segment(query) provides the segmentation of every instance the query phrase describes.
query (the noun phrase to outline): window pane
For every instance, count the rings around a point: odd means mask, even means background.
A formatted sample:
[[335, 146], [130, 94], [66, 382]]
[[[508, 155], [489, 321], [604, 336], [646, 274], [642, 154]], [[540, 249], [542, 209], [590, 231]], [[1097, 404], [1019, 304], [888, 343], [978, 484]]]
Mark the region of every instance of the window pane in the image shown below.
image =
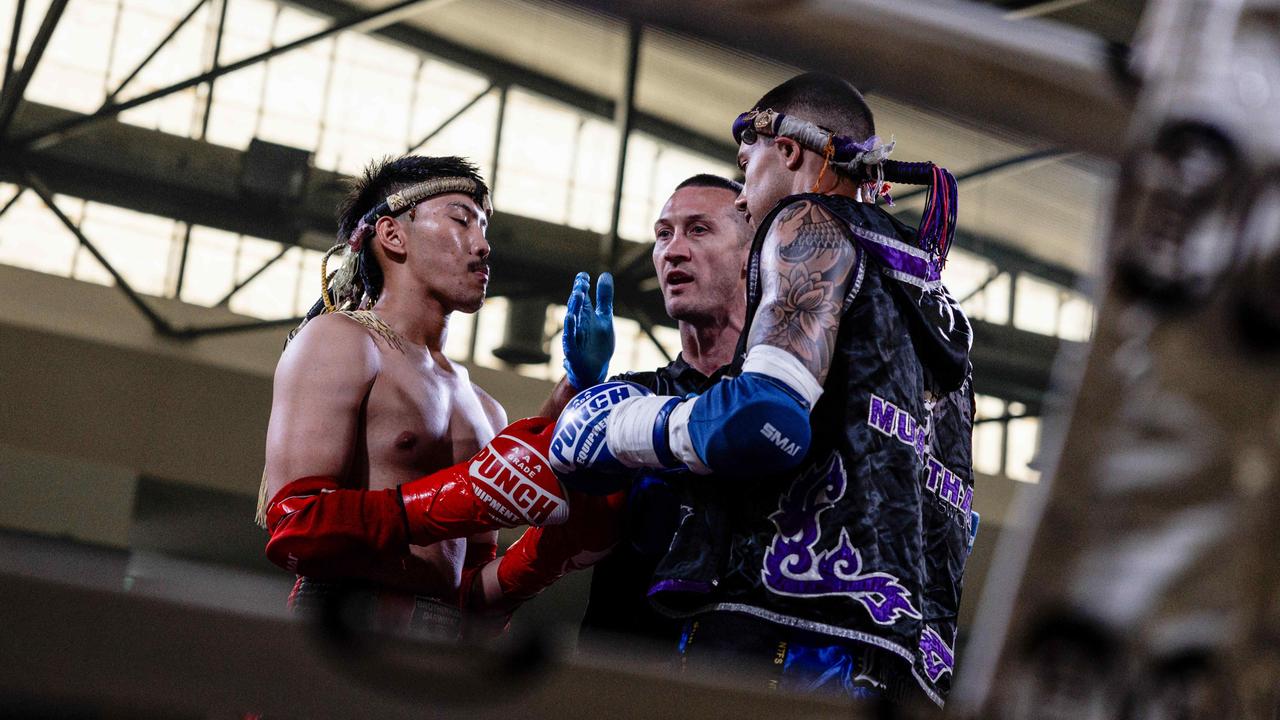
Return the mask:
[[[175, 220], [91, 202], [86, 210], [82, 230], [117, 272], [121, 274], [129, 285], [140, 293], [157, 296], [164, 296], [168, 278]], [[76, 279], [105, 282], [111, 282], [105, 272], [97, 273], [96, 261], [77, 262]]]
[[984, 395], [975, 395], [975, 421], [990, 420], [989, 422], [975, 422], [973, 441], [973, 462], [975, 471], [991, 475], [999, 475], [1003, 469], [1003, 457], [1004, 423], [998, 419], [1006, 415], [1006, 403], [1001, 399]]
[[316, 165], [348, 174], [359, 173], [372, 158], [403, 153], [406, 145], [411, 97], [419, 63], [417, 54], [399, 46], [362, 35], [350, 32], [339, 35], [328, 104], [325, 109], [324, 130]]
[[1004, 273], [990, 282], [985, 289], [976, 296], [965, 306], [967, 311], [972, 308], [971, 315], [975, 318], [998, 324], [1007, 324], [1009, 320], [1009, 311], [1010, 277], [1008, 273]]
[[[74, 256], [79, 246], [77, 239], [44, 205], [34, 192], [24, 192], [14, 205], [0, 220], [0, 262], [15, 266], [63, 276], [70, 276]], [[73, 209], [65, 206], [76, 201], [60, 196], [57, 200], [67, 213]]]
[[299, 249], [302, 255], [300, 272], [296, 287], [296, 294], [294, 308], [294, 316], [304, 316], [320, 298], [321, 290], [320, 272], [323, 252], [306, 249]]
[[[233, 296], [229, 304], [230, 309], [237, 313], [265, 319], [277, 319], [291, 317], [296, 303], [299, 266], [298, 247], [288, 249], [283, 257], [271, 264]], [[257, 272], [280, 253], [283, 247], [280, 243], [245, 237], [241, 242], [236, 274], [236, 281], [240, 282]]]
[[[258, 137], [268, 141], [313, 151], [319, 142], [320, 123], [324, 113], [324, 91], [329, 72], [329, 63], [335, 40], [331, 39], [313, 43], [268, 61], [263, 95], [262, 114]], [[284, 44], [292, 39], [312, 34], [328, 25], [328, 21], [284, 7], [278, 20], [274, 45]]]
[[[109, 59], [113, 26], [116, 18], [116, 4], [105, 0], [68, 4], [25, 93], [26, 100], [87, 112], [96, 109], [104, 97], [105, 72]], [[49, 3], [28, 3], [24, 13], [23, 36], [19, 43], [19, 51], [25, 53], [41, 23]], [[11, 6], [4, 10], [6, 23], [3, 34], [7, 43], [13, 10]]]
[[[245, 149], [256, 132], [267, 71], [265, 64], [257, 63], [217, 79], [214, 90], [209, 129], [206, 137], [210, 142], [239, 149]], [[226, 27], [220, 53], [222, 63], [233, 62], [268, 50], [272, 43], [272, 32], [276, 25], [279, 6], [268, 0], [231, 0], [227, 7]]]
[[500, 346], [503, 337], [508, 309], [508, 304], [506, 298], [488, 298], [476, 317], [478, 326], [477, 335], [475, 361], [477, 365], [493, 368], [502, 368], [506, 366], [491, 351]]
[[557, 223], [565, 223], [570, 180], [579, 124], [578, 114], [561, 105], [518, 90], [512, 90], [508, 95], [502, 143], [497, 186], [501, 189], [501, 206], [504, 211]]
[[[444, 352], [446, 356], [455, 361], [461, 362], [467, 360], [467, 356], [478, 313], [467, 314], [455, 312], [451, 316], [448, 333], [445, 341]], [[493, 300], [486, 300], [485, 307], [488, 307]]]
[[207, 306], [211, 306], [223, 297], [233, 287], [239, 239], [237, 235], [206, 227], [196, 226], [192, 228], [181, 298], [185, 302]]
[[[661, 148], [654, 140], [640, 133], [633, 133], [628, 141], [623, 188], [623, 199], [619, 222], [619, 236], [634, 240], [648, 240], [652, 234], [652, 229], [655, 218], [651, 209], [654, 202], [654, 171]], [[612, 178], [606, 186], [609, 190], [608, 206], [612, 206]]]
[[1066, 297], [1061, 306], [1061, 314], [1058, 329], [1059, 336], [1067, 340], [1082, 341], [1087, 341], [1092, 334], [1093, 318], [1094, 311], [1092, 303], [1078, 293], [1068, 292]]
[[1054, 334], [1057, 328], [1060, 287], [1025, 274], [1019, 276], [1016, 285], [1014, 326], [1024, 330], [1045, 334]]
[[441, 123], [487, 88], [489, 84], [487, 79], [470, 71], [426, 58], [418, 58], [421, 65], [418, 71], [408, 134], [406, 138], [406, 147], [419, 145], [426, 136], [439, 128]]
[[1028, 482], [1039, 482], [1040, 470], [1029, 467], [1038, 453], [1040, 421], [1037, 417], [1029, 417], [1010, 420], [1007, 427], [1008, 437], [1008, 451], [1006, 459], [1006, 475], [1013, 479]]
[[[583, 125], [579, 138], [571, 184], [572, 188], [567, 223], [572, 226], [600, 233], [608, 232], [610, 223], [617, 158], [617, 132], [611, 124], [590, 118]], [[645, 239], [651, 234], [651, 230], [646, 230]]]
[[966, 314], [977, 319], [983, 319], [984, 301], [981, 297], [970, 298], [988, 279], [995, 269], [994, 265], [985, 259], [954, 247], [949, 253], [947, 263], [942, 275], [944, 282], [954, 298], [961, 301]]
[[[424, 155], [457, 155], [466, 158], [478, 166], [486, 179], [492, 184], [492, 166], [494, 139], [499, 103], [499, 93], [495, 91], [489, 93], [462, 115], [415, 152]], [[499, 186], [494, 196], [495, 205], [504, 202], [504, 191]], [[403, 152], [407, 144], [403, 142], [397, 146], [396, 153]], [[415, 141], [422, 137], [417, 135]]]
[[[637, 360], [637, 364], [626, 367], [611, 367], [611, 372], [619, 372], [633, 369], [642, 370], [652, 369], [666, 365], [668, 361], [654, 343], [643, 331], [637, 328], [635, 356]], [[673, 328], [662, 326], [653, 326], [652, 331], [673, 359], [680, 351], [679, 332]]]

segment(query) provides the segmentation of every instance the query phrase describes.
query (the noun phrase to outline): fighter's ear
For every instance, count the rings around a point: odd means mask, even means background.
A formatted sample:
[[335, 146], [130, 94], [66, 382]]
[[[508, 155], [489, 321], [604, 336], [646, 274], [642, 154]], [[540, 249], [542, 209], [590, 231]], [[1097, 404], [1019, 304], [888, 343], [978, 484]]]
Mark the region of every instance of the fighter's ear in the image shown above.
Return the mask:
[[803, 148], [794, 140], [788, 137], [780, 136], [773, 139], [775, 147], [782, 155], [783, 163], [788, 170], [795, 171], [799, 169], [803, 163]]
[[394, 217], [384, 216], [377, 219], [374, 226], [374, 235], [373, 239], [382, 249], [385, 256], [389, 259], [396, 262], [402, 261], [406, 254], [406, 239], [403, 226]]

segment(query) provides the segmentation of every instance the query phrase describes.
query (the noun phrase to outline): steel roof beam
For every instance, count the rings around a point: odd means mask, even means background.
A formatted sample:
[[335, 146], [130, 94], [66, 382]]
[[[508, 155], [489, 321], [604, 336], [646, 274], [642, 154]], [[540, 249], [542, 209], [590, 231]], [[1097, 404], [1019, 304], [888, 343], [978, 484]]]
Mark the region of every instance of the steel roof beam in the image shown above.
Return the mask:
[[1060, 24], [1036, 20], [1010, 21], [998, 8], [963, 2], [902, 2], [898, 0], [813, 0], [773, 4], [753, 3], [746, 12], [739, 0], [650, 0], [619, 3], [614, 0], [567, 0], [570, 4], [614, 16], [625, 15], [657, 27], [719, 43], [778, 61], [848, 76], [908, 103], [955, 114], [988, 127], [994, 126], [1059, 147], [1115, 158], [1120, 150], [1133, 106], [1132, 92], [1119, 72], [1115, 47], [1096, 35]]
[[387, 25], [393, 24], [424, 10], [430, 5], [450, 1], [446, 0], [403, 0], [389, 7], [337, 21], [330, 27], [299, 39], [170, 85], [126, 101], [107, 103], [91, 114], [68, 120], [17, 139], [15, 144], [28, 149], [42, 149], [61, 141], [72, 131], [112, 118], [125, 111], [188, 89], [325, 39], [342, 32], [371, 32]]
[[[550, 76], [452, 41], [423, 29], [407, 24], [395, 24], [382, 28], [374, 34], [484, 75], [492, 82], [501, 86], [516, 85], [575, 108], [600, 119], [611, 120], [615, 115], [615, 100], [574, 86]], [[729, 139], [727, 129], [723, 137], [711, 137], [648, 113], [637, 111], [633, 114], [634, 129], [687, 149], [731, 163], [737, 148]], [[329, 16], [340, 16], [353, 11], [352, 5], [338, 0], [280, 0], [286, 4]]]
[[[0, 139], [5, 138], [14, 115], [69, 1], [70, 0], [53, 0], [49, 7], [33, 41], [25, 56], [22, 68], [13, 75], [7, 78], [0, 101]], [[13, 35], [15, 42], [21, 29], [15, 28]], [[13, 52], [13, 44], [9, 52]]]

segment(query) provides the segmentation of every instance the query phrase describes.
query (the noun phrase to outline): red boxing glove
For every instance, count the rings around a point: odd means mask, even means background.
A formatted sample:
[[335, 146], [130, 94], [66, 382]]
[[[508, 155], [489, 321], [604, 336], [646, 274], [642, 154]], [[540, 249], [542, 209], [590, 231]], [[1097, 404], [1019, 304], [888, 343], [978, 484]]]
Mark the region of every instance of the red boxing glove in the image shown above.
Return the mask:
[[472, 543], [469, 540], [461, 575], [456, 603], [459, 607], [464, 609], [469, 606], [471, 590], [476, 585], [475, 578], [487, 564], [497, 559], [497, 545], [490, 543]]
[[546, 457], [554, 429], [553, 421], [545, 418], [527, 418], [508, 426], [468, 461], [399, 487], [409, 530], [410, 542], [421, 545], [492, 529], [527, 524], [537, 526], [564, 523], [570, 514], [566, 493]]
[[570, 491], [570, 517], [563, 525], [530, 528], [495, 562], [487, 564], [475, 578], [468, 604], [470, 609], [478, 611], [511, 610], [522, 602], [536, 595], [569, 572], [590, 567], [608, 555], [620, 537], [621, 513], [626, 500], [625, 491], [601, 496]]
[[334, 479], [325, 477], [303, 478], [287, 485], [272, 500], [267, 509], [267, 525], [271, 535], [266, 554], [275, 563], [297, 574], [325, 577], [359, 576], [370, 567], [371, 556], [401, 555], [409, 544], [423, 545], [523, 523], [538, 525], [564, 523], [570, 513], [564, 490], [545, 457], [555, 424], [546, 418], [530, 418], [508, 426], [471, 459], [392, 489], [374, 491], [342, 489]]

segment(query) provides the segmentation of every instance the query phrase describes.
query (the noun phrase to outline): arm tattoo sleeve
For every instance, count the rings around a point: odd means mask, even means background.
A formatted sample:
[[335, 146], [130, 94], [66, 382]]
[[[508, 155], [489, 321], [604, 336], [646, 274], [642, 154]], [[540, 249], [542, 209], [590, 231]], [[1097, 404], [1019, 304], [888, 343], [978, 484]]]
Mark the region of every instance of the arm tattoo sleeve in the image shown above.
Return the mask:
[[750, 329], [749, 345], [768, 344], [788, 351], [803, 363], [820, 382], [824, 382], [832, 360], [843, 300], [853, 274], [856, 254], [847, 236], [847, 229], [823, 207], [808, 201], [800, 201], [779, 213], [765, 240], [761, 261], [762, 300]]

